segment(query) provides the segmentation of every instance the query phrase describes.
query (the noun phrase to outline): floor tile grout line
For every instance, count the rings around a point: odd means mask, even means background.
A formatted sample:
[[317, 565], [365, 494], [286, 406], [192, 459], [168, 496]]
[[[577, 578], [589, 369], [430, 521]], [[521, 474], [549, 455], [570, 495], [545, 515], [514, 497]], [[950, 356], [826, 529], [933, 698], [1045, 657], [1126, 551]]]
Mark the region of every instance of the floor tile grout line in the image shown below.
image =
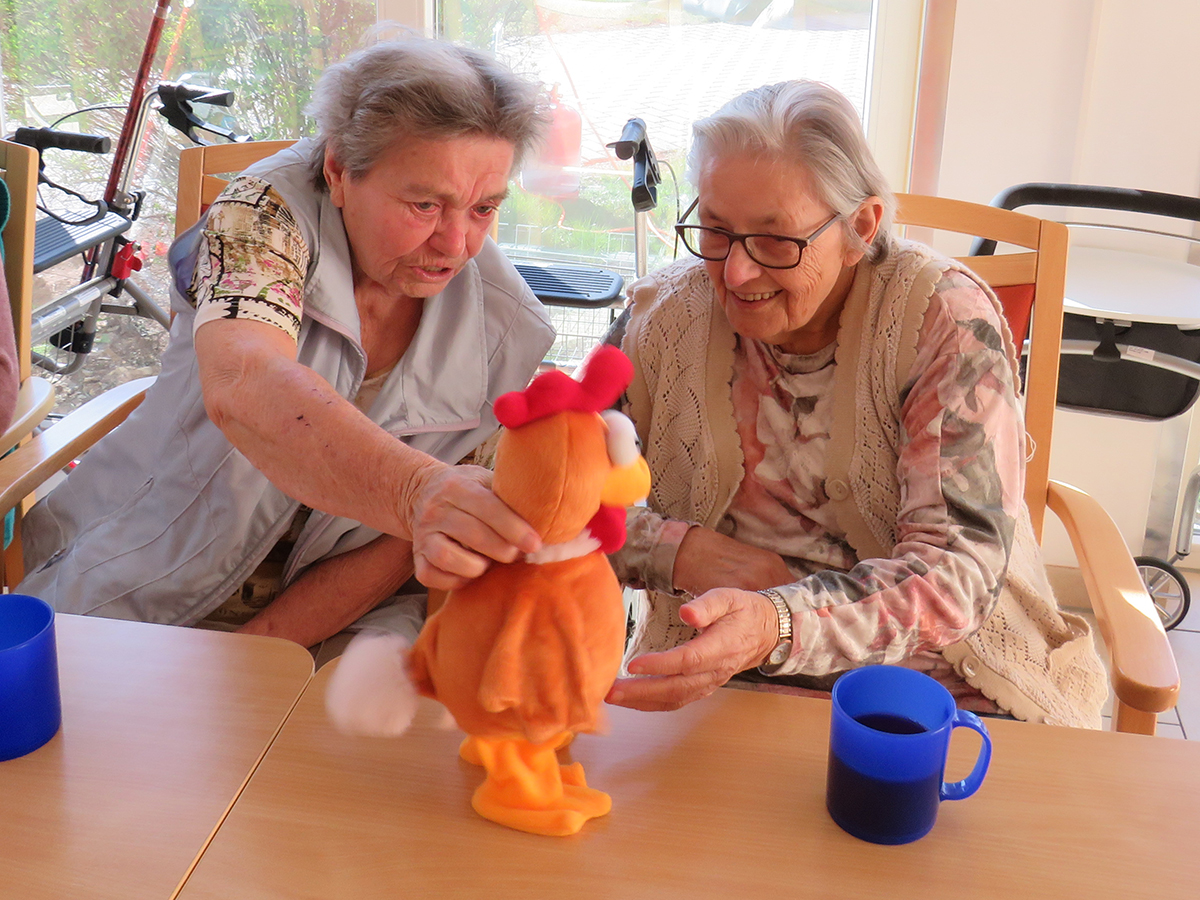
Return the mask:
[[[1196, 654], [1193, 649], [1200, 645], [1200, 633], [1191, 628], [1175, 628], [1168, 634], [1169, 640], [1174, 636], [1173, 643], [1180, 644], [1175, 650], [1176, 661], [1180, 664], [1181, 694], [1187, 693], [1195, 685], [1200, 685], [1200, 672], [1196, 668]], [[1175, 707], [1176, 716], [1185, 739], [1189, 739], [1189, 727], [1183, 720], [1181, 705]], [[1192, 730], [1197, 732], [1194, 740], [1200, 740], [1200, 727], [1193, 727]], [[1188, 708], [1192, 709], [1193, 705], [1189, 703]], [[1196, 716], [1192, 715], [1193, 725]], [[1189, 694], [1189, 699], [1194, 695]]]

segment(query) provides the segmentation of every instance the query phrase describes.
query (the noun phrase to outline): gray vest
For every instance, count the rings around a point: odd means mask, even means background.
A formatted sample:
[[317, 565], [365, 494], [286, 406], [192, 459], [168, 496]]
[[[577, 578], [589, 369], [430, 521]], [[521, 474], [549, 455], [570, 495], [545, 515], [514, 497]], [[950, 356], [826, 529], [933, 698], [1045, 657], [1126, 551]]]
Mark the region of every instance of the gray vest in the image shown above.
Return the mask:
[[[204, 408], [192, 338], [195, 309], [182, 293], [189, 284], [201, 233], [199, 224], [177, 240], [170, 253], [176, 278], [171, 300], [175, 316], [160, 375], [137, 411], [89, 451], [64, 483], [36, 505], [23, 524], [27, 576], [17, 590], [42, 597], [60, 612], [189, 625], [217, 607], [256, 567], [285, 532], [300, 505], [260, 474], [209, 420]], [[400, 441], [448, 463], [458, 462], [496, 429], [491, 403], [504, 392], [523, 388], [554, 339], [546, 312], [499, 249], [491, 241], [439, 295], [428, 300], [414, 340], [387, 379], [367, 415]], [[366, 370], [351, 276], [350, 255], [339, 209], [309, 184], [306, 163], [311, 144], [306, 140], [245, 170], [271, 183], [289, 205], [311, 251], [297, 357], [348, 399], [356, 396]], [[353, 520], [313, 511], [287, 563], [283, 580], [288, 584], [313, 562], [362, 546], [380, 534]]]

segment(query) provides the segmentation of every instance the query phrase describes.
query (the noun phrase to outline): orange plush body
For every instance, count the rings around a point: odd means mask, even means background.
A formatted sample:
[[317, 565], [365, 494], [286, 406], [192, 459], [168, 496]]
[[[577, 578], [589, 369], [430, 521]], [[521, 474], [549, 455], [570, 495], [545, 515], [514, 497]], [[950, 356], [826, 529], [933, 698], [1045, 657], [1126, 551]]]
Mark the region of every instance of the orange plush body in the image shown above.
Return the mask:
[[[614, 453], [614, 429], [597, 413], [611, 404], [628, 383], [631, 366], [615, 348], [604, 348], [587, 363], [582, 385], [557, 372], [541, 376], [530, 389], [497, 406], [497, 415], [508, 427], [498, 445], [493, 488], [497, 495], [541, 534], [545, 561], [495, 564], [480, 578], [449, 594], [443, 605], [427, 622], [407, 661], [417, 691], [443, 703], [467, 735], [461, 755], [487, 769], [487, 778], [473, 796], [473, 806], [482, 816], [522, 830], [557, 835], [576, 833], [589, 818], [607, 813], [612, 803], [606, 794], [587, 786], [580, 766], [559, 766], [556, 751], [576, 734], [600, 727], [601, 704], [618, 673], [623, 650], [626, 618], [619, 585], [605, 554], [623, 542], [623, 507], [644, 498], [649, 486], [648, 470], [634, 448]], [[621, 534], [590, 539], [589, 523], [614, 521], [613, 511], [620, 512]]]
[[[586, 557], [541, 565], [521, 563], [497, 567], [466, 587], [452, 593], [445, 607], [433, 616], [413, 651], [412, 668], [429, 672], [428, 678], [416, 677], [417, 689], [442, 702], [467, 734], [492, 738], [526, 738], [543, 742], [563, 733], [596, 730], [598, 710], [619, 669], [625, 633], [625, 617], [620, 590], [607, 559], [598, 551]], [[464, 647], [480, 648], [478, 654], [463, 653]]]

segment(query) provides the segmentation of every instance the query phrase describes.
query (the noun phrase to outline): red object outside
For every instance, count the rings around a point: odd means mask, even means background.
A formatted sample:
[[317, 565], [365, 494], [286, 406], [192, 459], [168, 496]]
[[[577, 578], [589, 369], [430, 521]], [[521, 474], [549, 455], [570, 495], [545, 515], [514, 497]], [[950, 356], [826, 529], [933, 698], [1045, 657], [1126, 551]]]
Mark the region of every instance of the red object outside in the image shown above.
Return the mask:
[[521, 184], [524, 190], [551, 198], [573, 198], [579, 195], [580, 175], [577, 170], [581, 163], [582, 119], [579, 112], [561, 100], [556, 86], [551, 92], [549, 110], [551, 119], [545, 140], [536, 158], [527, 163], [521, 174]]
[[113, 204], [125, 166], [131, 162], [128, 158], [131, 151], [137, 116], [150, 80], [150, 70], [153, 64], [166, 19], [170, 12], [170, 0], [157, 0], [156, 6], [133, 85], [126, 114], [115, 152], [104, 197], [106, 202]]

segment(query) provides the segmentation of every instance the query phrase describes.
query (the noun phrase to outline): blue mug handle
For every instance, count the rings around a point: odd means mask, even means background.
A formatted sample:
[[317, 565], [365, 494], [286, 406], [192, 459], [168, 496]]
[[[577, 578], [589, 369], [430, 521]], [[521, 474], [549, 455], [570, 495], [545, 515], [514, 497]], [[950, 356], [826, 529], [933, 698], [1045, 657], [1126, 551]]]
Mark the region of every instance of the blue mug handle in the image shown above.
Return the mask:
[[977, 732], [982, 738], [981, 750], [971, 773], [963, 780], [952, 783], [943, 783], [940, 790], [940, 799], [945, 800], [958, 800], [967, 798], [976, 792], [982, 783], [989, 766], [992, 749], [990, 736], [982, 721], [973, 713], [962, 710], [957, 710], [952, 723], [952, 728], [967, 727]]

